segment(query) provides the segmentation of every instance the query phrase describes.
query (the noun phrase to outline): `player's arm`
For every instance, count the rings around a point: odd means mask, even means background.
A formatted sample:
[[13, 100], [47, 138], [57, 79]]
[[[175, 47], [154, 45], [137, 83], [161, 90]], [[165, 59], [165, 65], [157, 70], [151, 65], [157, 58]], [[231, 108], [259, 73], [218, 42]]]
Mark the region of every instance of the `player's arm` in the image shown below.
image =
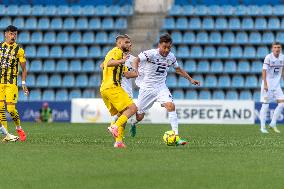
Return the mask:
[[262, 75], [262, 79], [264, 83], [264, 90], [267, 91], [268, 91], [268, 86], [266, 76], [267, 75], [266, 70], [268, 69], [269, 61], [268, 57], [266, 57], [263, 64]]
[[189, 75], [186, 71], [179, 67], [176, 67], [175, 70], [177, 74], [185, 78], [190, 81], [193, 85], [200, 85], [200, 82], [196, 80], [195, 80], [191, 77]]
[[267, 91], [268, 91], [268, 88], [266, 76], [266, 69], [263, 69], [262, 72], [262, 78], [264, 82], [264, 90]]
[[26, 61], [24, 53], [24, 50], [21, 48], [20, 47], [19, 54], [19, 58], [22, 71], [22, 88], [24, 92], [24, 93], [27, 97], [29, 95], [29, 91], [26, 85], [27, 70], [26, 67]]
[[121, 64], [124, 64], [125, 63], [125, 59], [116, 60], [112, 59], [107, 62], [107, 67], [112, 67], [117, 66]]
[[119, 57], [115, 57], [115, 56], [110, 59], [107, 63], [107, 67], [112, 67], [117, 66], [121, 64], [124, 64], [127, 58], [128, 58], [128, 54], [123, 54], [123, 58], [121, 60]]
[[128, 71], [124, 72], [124, 76], [128, 79], [130, 78], [134, 78], [138, 77], [138, 72], [135, 70], [131, 70], [133, 71]]
[[130, 62], [132, 69], [131, 71], [127, 70], [129, 69], [125, 70], [124, 74], [124, 78], [125, 76], [128, 80], [130, 78], [134, 78], [138, 77], [138, 70], [137, 72], [138, 68], [138, 63], [136, 62], [134, 66], [134, 60], [136, 59], [135, 57], [131, 63]]

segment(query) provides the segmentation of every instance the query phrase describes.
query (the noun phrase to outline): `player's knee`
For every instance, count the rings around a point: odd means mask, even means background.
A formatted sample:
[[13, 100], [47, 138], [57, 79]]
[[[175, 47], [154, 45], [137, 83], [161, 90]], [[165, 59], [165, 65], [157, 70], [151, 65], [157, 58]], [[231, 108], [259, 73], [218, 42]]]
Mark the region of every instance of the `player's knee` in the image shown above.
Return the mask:
[[16, 112], [16, 108], [15, 105], [7, 105], [7, 111], [10, 113], [12, 113]]
[[4, 101], [0, 101], [0, 108], [1, 110], [5, 109], [5, 105]]
[[142, 114], [137, 114], [136, 116], [136, 120], [139, 121], [143, 120], [145, 114], [144, 113]]
[[167, 110], [169, 112], [175, 111], [175, 107], [174, 103], [170, 102], [169, 103], [165, 103], [164, 106]]

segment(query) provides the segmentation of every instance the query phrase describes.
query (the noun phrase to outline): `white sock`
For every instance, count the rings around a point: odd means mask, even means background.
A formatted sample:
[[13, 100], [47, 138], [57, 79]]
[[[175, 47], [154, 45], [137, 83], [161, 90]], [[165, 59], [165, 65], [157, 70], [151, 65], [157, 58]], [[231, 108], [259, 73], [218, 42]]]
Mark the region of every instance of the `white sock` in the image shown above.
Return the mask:
[[21, 126], [16, 126], [17, 131], [18, 130], [21, 129]]
[[178, 120], [177, 116], [176, 111], [171, 111], [173, 112], [168, 112], [168, 115], [169, 119], [172, 129], [175, 133], [177, 136], [178, 134]]
[[269, 109], [269, 104], [263, 103], [260, 111], [260, 117], [261, 129], [265, 129], [265, 125], [266, 121], [267, 113]]
[[132, 117], [130, 121], [131, 124], [134, 125], [138, 123], [140, 121], [137, 120], [135, 115], [133, 116]]
[[112, 122], [115, 123], [117, 121], [118, 117], [119, 116], [115, 115], [111, 117]]
[[274, 111], [272, 119], [270, 125], [271, 127], [275, 127], [276, 125], [277, 120], [279, 117], [284, 107], [284, 103], [282, 102], [283, 103], [278, 103], [278, 105]]
[[2, 126], [0, 127], [1, 133], [2, 135], [6, 136], [8, 133], [4, 126]]

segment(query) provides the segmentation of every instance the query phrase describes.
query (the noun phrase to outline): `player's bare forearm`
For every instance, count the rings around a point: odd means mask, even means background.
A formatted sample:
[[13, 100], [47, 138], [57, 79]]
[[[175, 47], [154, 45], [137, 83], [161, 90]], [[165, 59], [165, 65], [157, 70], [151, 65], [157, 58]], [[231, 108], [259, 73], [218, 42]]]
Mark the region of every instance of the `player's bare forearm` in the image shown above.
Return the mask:
[[179, 67], [176, 68], [176, 73], [181, 76], [185, 78], [191, 82], [192, 84], [196, 85], [200, 85], [200, 82], [196, 80], [195, 81], [192, 77], [191, 78], [187, 72]]
[[29, 91], [26, 85], [26, 81], [25, 83], [27, 75], [26, 65], [26, 62], [22, 62], [24, 63], [19, 63], [21, 64], [22, 74], [22, 88], [24, 92], [24, 93], [27, 97], [29, 95]]
[[107, 67], [112, 67], [117, 66], [121, 64], [124, 64], [125, 63], [125, 59], [117, 60], [112, 60], [114, 59], [110, 60], [107, 62]]
[[25, 81], [27, 76], [26, 63], [27, 62], [23, 62], [22, 64], [21, 62], [22, 76], [22, 81]]
[[282, 77], [284, 80], [284, 66], [282, 69]]
[[135, 70], [131, 71], [124, 72], [124, 76], [128, 79], [130, 78], [134, 78], [138, 77], [138, 72]]
[[176, 69], [176, 73], [181, 76], [189, 80], [190, 82], [192, 79], [188, 74], [188, 73], [179, 67], [177, 68]]
[[266, 77], [266, 71], [264, 68], [262, 71], [262, 77], [264, 84], [264, 90], [268, 90], [268, 87]]

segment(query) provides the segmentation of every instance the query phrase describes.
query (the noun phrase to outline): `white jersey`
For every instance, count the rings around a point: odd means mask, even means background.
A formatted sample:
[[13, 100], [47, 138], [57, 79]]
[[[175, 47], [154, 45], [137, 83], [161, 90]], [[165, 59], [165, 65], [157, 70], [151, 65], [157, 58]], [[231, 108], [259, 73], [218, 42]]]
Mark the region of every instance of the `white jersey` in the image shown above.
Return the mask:
[[144, 71], [143, 73], [145, 62], [141, 62], [141, 60], [138, 67], [138, 76], [135, 80], [135, 84], [138, 85], [136, 86], [140, 88], [140, 86], [143, 80], [144, 76]]
[[170, 67], [172, 66], [177, 69], [178, 65], [176, 58], [173, 53], [170, 52], [167, 56], [168, 57], [163, 57], [163, 56], [159, 54], [159, 50], [157, 49], [152, 49], [143, 52], [138, 55], [140, 62], [145, 63], [143, 66], [143, 79], [140, 86], [140, 89], [152, 90], [161, 88], [166, 87], [166, 81], [167, 73]]
[[281, 53], [277, 59], [272, 53], [270, 54], [268, 54], [265, 58], [263, 66], [263, 69], [266, 70], [266, 78], [269, 91], [270, 90], [274, 90], [279, 87], [280, 87], [280, 83], [282, 74], [282, 69], [284, 65], [284, 57]]
[[[133, 91], [132, 82], [132, 78], [127, 79], [127, 78], [123, 76], [122, 79], [121, 85], [124, 90], [128, 93], [130, 97], [133, 97]], [[133, 60], [134, 62], [135, 56], [131, 55], [130, 54], [125, 63], [125, 65], [128, 69], [128, 71], [132, 71], [133, 68], [132, 65]]]

